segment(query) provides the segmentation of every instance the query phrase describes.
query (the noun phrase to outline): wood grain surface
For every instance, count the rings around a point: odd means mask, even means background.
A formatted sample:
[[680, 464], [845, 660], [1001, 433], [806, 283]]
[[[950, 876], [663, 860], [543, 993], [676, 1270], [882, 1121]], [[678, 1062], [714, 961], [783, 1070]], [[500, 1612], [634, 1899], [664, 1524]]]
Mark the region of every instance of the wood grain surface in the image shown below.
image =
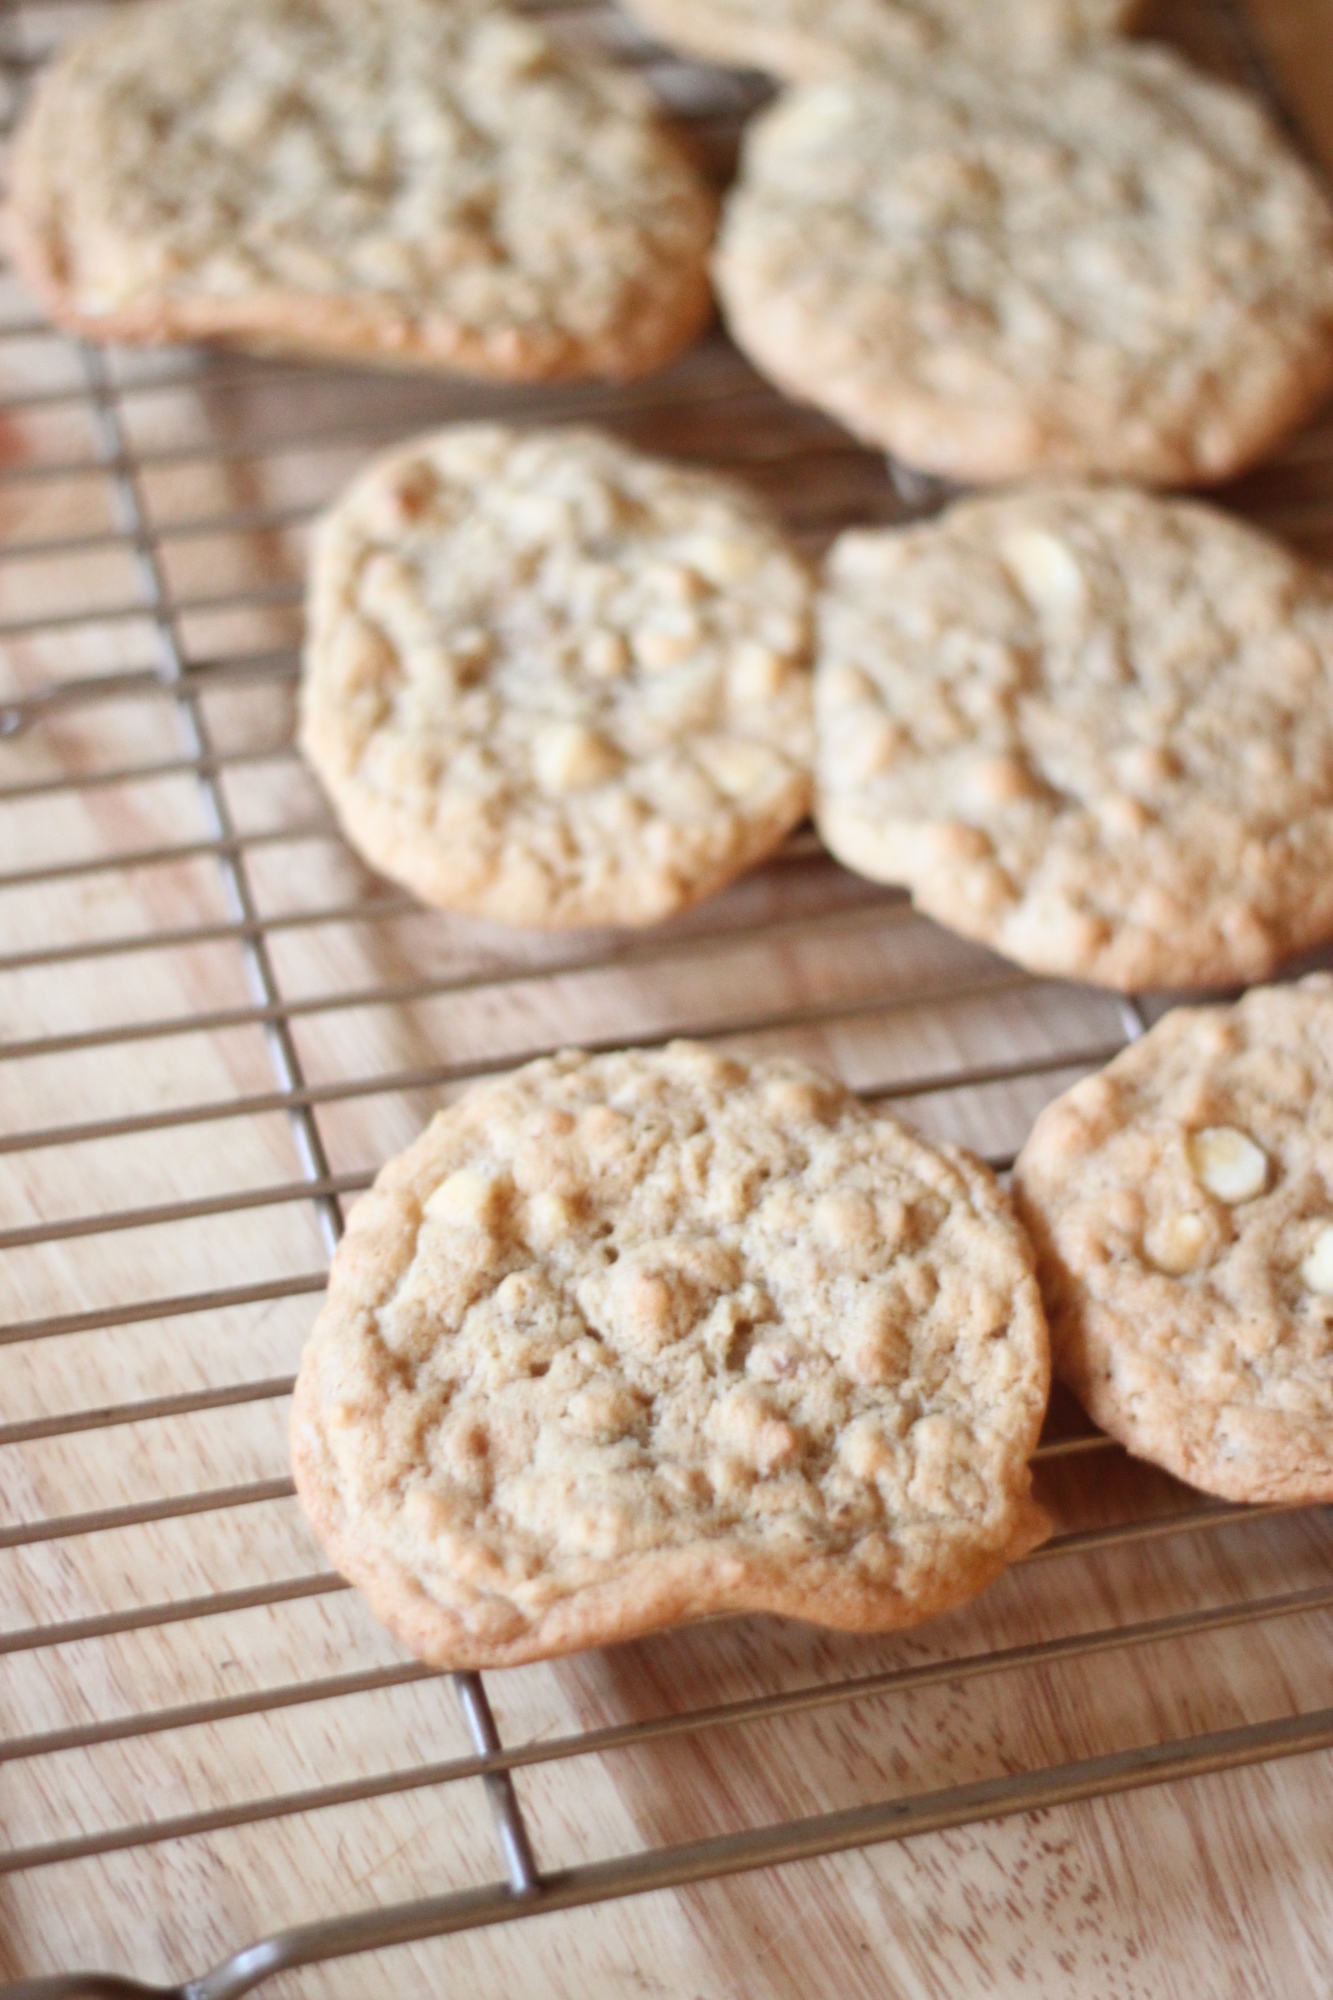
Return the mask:
[[[766, 869], [657, 934], [532, 939], [421, 912], [353, 860], [290, 747], [302, 556], [309, 518], [376, 444], [466, 411], [590, 417], [650, 449], [727, 466], [769, 496], [812, 550], [839, 526], [930, 501], [819, 417], [780, 401], [715, 333], [664, 376], [627, 390], [514, 391], [184, 352], [87, 357], [42, 326], [16, 284], [0, 277], [0, 704], [30, 699], [0, 757], [0, 1826], [23, 1866], [0, 1871], [0, 1978], [89, 1966], [179, 1980], [274, 1926], [498, 1879], [502, 1867], [477, 1779], [253, 1819], [255, 1802], [465, 1755], [470, 1746], [447, 1680], [419, 1675], [326, 1566], [285, 1486], [287, 1387], [317, 1302], [327, 1247], [297, 1136], [281, 1104], [247, 941], [260, 927], [333, 1180], [348, 1198], [469, 1071], [562, 1043], [702, 1031], [742, 1048], [799, 1051], [938, 1134], [1005, 1161], [1049, 1096], [1122, 1043], [1134, 1022], [1110, 995], [1026, 978], [830, 864], [807, 833]], [[286, 2000], [374, 1995], [705, 2000], [963, 2000], [1006, 1994], [1030, 2000], [1298, 2000], [1328, 1993], [1333, 1911], [1333, 1760], [1317, 1755], [329, 1964], [262, 1989]], [[1327, 1610], [529, 1767], [515, 1782], [545, 1869], [1324, 1707], [1333, 1616]], [[760, 1619], [718, 1623], [487, 1680], [504, 1741], [521, 1744], [893, 1668], [1333, 1585], [1327, 1515], [1225, 1514], [1110, 1448], [1043, 1464], [1040, 1485], [1062, 1533], [1177, 1516], [1176, 1532], [1025, 1563], [972, 1607], [907, 1635], [864, 1641]], [[1251, 28], [1220, 0], [1169, 0], [1146, 25], [1255, 87], [1276, 75], [1312, 146], [1333, 161], [1333, 0], [1250, 0]], [[1225, 497], [1250, 516], [1333, 559], [1333, 417]], [[723, 170], [752, 84], [654, 57], [606, 10], [565, 21], [641, 59]], [[47, 0], [4, 13], [5, 90], [99, 9]], [[166, 673], [185, 668], [230, 823], [223, 851]], [[237, 1823], [60, 1860], [33, 1850], [234, 1808]], [[221, 861], [237, 857], [255, 921], [241, 931]], [[319, 1691], [318, 1682], [361, 1675], [360, 1692]], [[1087, 1428], [1061, 1403], [1052, 1436]]]

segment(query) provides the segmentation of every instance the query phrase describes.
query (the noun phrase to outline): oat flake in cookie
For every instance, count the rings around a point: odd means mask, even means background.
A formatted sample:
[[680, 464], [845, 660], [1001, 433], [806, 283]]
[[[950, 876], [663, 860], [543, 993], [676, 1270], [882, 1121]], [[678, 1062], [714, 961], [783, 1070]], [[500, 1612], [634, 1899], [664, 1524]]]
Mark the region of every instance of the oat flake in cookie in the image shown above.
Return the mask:
[[981, 483], [1060, 472], [1165, 485], [1216, 482], [1257, 458], [1314, 409], [1333, 383], [1333, 213], [1320, 186], [1255, 105], [1234, 89], [1200, 77], [1166, 49], [1110, 43], [1039, 75], [954, 59], [791, 91], [751, 127], [714, 260], [723, 307], [736, 340], [774, 380], [913, 467]]
[[770, 1611], [855, 1631], [905, 1626], [965, 1601], [1045, 1534], [1027, 1472], [1048, 1392], [1047, 1338], [1028, 1247], [989, 1171], [964, 1154], [931, 1148], [818, 1073], [782, 1060], [749, 1065], [678, 1043], [661, 1052], [557, 1056], [473, 1089], [387, 1167], [354, 1212], [297, 1379], [292, 1438], [297, 1488], [324, 1547], [398, 1637], [426, 1660], [460, 1669], [519, 1663], [713, 1614]]
[[1038, 971], [1121, 988], [1224, 985], [1267, 976], [1281, 960], [1333, 935], [1333, 584], [1262, 534], [1199, 502], [1170, 502], [1127, 490], [1063, 487], [970, 501], [907, 531], [850, 531], [835, 545], [822, 604], [816, 681], [818, 821], [827, 845], [849, 866], [877, 880], [905, 884], [924, 913]]
[[980, 60], [1036, 64], [1125, 27], [1139, 8], [1139, 0], [627, 0], [628, 10], [665, 43], [707, 60], [767, 70], [783, 78], [805, 81], [855, 73], [866, 66], [933, 56], [956, 50]]
[[312, 565], [302, 741], [353, 842], [374, 865], [436, 906], [531, 926], [651, 923], [697, 901], [767, 854], [807, 812], [811, 796], [810, 578], [759, 505], [725, 481], [645, 457], [597, 433], [462, 426], [411, 442], [372, 466], [335, 507], [319, 532]]
[[1333, 1499], [1333, 980], [1322, 974], [1293, 987], [1254, 989], [1237, 1006], [1175, 1010], [1099, 1075], [1080, 1083], [1043, 1112], [1015, 1168], [1015, 1199], [1036, 1244], [1056, 1366], [1097, 1421], [1131, 1450], [1203, 1489], [1237, 1501], [1327, 1502]]
[[561, 49], [532, 21], [466, 0], [151, 0], [125, 7], [69, 48], [42, 80], [11, 159], [9, 235], [20, 268], [59, 323], [97, 339], [139, 341], [210, 339], [450, 368], [503, 377], [630, 376], [659, 366], [697, 334], [711, 309], [704, 263], [713, 223], [714, 201], [637, 79]]

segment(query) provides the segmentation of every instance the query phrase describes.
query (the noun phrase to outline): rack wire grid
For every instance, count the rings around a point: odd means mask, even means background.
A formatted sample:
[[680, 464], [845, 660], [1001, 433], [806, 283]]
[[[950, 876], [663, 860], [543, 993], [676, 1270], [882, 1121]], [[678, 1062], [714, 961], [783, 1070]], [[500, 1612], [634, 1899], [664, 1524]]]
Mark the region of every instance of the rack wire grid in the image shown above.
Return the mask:
[[[182, 1992], [224, 2000], [279, 1972], [285, 1994], [587, 1991], [782, 1994], [822, 1980], [846, 1995], [890, 1990], [871, 1941], [890, 1939], [921, 1993], [975, 1989], [937, 1922], [909, 1912], [923, 1876], [901, 1840], [1333, 1746], [1326, 1670], [1333, 1546], [1324, 1512], [1219, 1506], [1138, 1465], [1057, 1403], [1037, 1474], [1058, 1532], [976, 1605], [913, 1633], [857, 1640], [756, 1619], [714, 1624], [543, 1667], [446, 1678], [404, 1656], [324, 1562], [295, 1505], [285, 1453], [287, 1395], [349, 1196], [467, 1080], [565, 1044], [653, 1043], [679, 1033], [822, 1061], [864, 1094], [1006, 1166], [1042, 1102], [1141, 1032], [1152, 1006], [1030, 977], [918, 919], [903, 898], [840, 872], [803, 832], [768, 866], [686, 918], [648, 934], [528, 938], [422, 911], [349, 854], [291, 744], [306, 526], [371, 447], [465, 413], [600, 421], [639, 445], [726, 467], [768, 495], [812, 551], [846, 522], [898, 520], [940, 498], [763, 385], [716, 333], [661, 377], [629, 387], [520, 390], [224, 355], [99, 351], [55, 334], [7, 274], [0, 276], [0, 935], [4, 1324], [0, 1406], [0, 1701], [6, 1849], [0, 1857], [0, 1977], [105, 1965], [168, 1982], [225, 1960]], [[724, 174], [758, 81], [667, 60], [605, 8], [559, 16], [646, 70]], [[1320, 554], [1333, 530], [1333, 425], [1326, 419], [1228, 498]], [[0, 16], [0, 81], [7, 121], [48, 50], [98, 11], [66, 0], [32, 0]], [[993, 1824], [949, 1849], [961, 1896], [1000, 1904], [1033, 1855], [1030, 1820], [1007, 1844]], [[1200, 58], [1264, 84], [1239, 15], [1205, 0], [1164, 22]], [[114, 1981], [25, 1982], [10, 1992], [125, 1993]], [[1073, 1991], [1079, 1985], [1079, 1925], [1056, 1925]]]

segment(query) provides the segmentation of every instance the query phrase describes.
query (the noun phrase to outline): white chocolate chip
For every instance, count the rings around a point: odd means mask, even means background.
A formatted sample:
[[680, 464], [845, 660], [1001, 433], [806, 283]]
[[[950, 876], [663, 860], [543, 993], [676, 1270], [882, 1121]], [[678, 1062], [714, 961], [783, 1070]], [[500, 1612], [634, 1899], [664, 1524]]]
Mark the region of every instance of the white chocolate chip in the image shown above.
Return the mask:
[[1025, 528], [1015, 531], [1006, 538], [1003, 547], [1004, 558], [1028, 598], [1038, 609], [1071, 612], [1080, 609], [1085, 599], [1084, 579], [1073, 553], [1061, 539], [1041, 529]]
[[438, 468], [447, 479], [467, 481], [483, 479], [498, 471], [510, 446], [505, 433], [499, 427], [480, 426], [460, 427], [442, 436], [434, 445], [425, 462]]
[[869, 676], [861, 669], [843, 662], [834, 660], [821, 666], [821, 685], [824, 698], [830, 709], [849, 707], [875, 698], [876, 690]]
[[765, 746], [726, 737], [698, 745], [699, 760], [718, 789], [727, 797], [742, 798], [772, 784], [782, 771], [776, 755]]
[[[408, 290], [418, 278], [417, 261], [408, 245], [400, 239], [386, 236], [372, 236], [356, 246], [350, 260], [357, 277], [369, 286]], [[338, 274], [335, 265], [328, 276], [336, 283]]]
[[833, 1190], [819, 1198], [814, 1207], [812, 1219], [818, 1236], [836, 1252], [863, 1251], [873, 1246], [878, 1239], [878, 1226], [874, 1204], [866, 1195], [850, 1191]]
[[801, 651], [805, 640], [805, 631], [801, 619], [788, 611], [776, 610], [769, 613], [761, 620], [760, 631], [763, 641], [782, 654], [794, 655]]
[[644, 669], [651, 672], [675, 665], [688, 658], [698, 645], [699, 631], [696, 620], [683, 615], [669, 627], [664, 623], [646, 625], [633, 635], [633, 648], [636, 659]]
[[662, 599], [675, 604], [687, 604], [707, 592], [702, 576], [688, 566], [676, 563], [650, 563], [642, 574], [642, 585], [651, 597]]
[[599, 679], [611, 679], [622, 675], [629, 666], [630, 655], [625, 640], [619, 633], [607, 630], [600, 630], [591, 634], [584, 643], [582, 651], [583, 662], [588, 672]]
[[899, 1456], [893, 1442], [876, 1419], [869, 1416], [862, 1416], [853, 1420], [845, 1429], [839, 1442], [839, 1460], [855, 1478], [872, 1483], [878, 1474], [895, 1471]]
[[726, 536], [705, 535], [692, 539], [687, 552], [692, 565], [708, 580], [719, 585], [738, 581], [752, 574], [761, 560], [759, 552], [748, 542]]
[[614, 747], [596, 732], [581, 724], [552, 724], [537, 737], [533, 750], [534, 769], [539, 782], [546, 791], [559, 794], [582, 790], [610, 778], [620, 769], [620, 758]]
[[1268, 1181], [1269, 1163], [1262, 1149], [1244, 1133], [1235, 1128], [1224, 1126], [1204, 1129], [1189, 1136], [1187, 1145], [1191, 1166], [1200, 1183], [1218, 1199], [1229, 1204], [1237, 1204], [1250, 1200], [1264, 1191]]
[[539, 30], [528, 22], [495, 16], [486, 19], [478, 39], [478, 47], [483, 56], [498, 69], [517, 74], [527, 69], [538, 67], [547, 56], [547, 46]]
[[416, 588], [412, 570], [400, 556], [381, 551], [368, 556], [361, 574], [359, 595], [361, 603], [371, 616], [390, 614], [401, 605], [415, 601]]
[[1095, 808], [1099, 824], [1108, 835], [1135, 838], [1142, 834], [1151, 822], [1151, 814], [1138, 800], [1123, 792], [1110, 792], [1097, 801]]
[[1152, 1229], [1145, 1241], [1145, 1247], [1152, 1262], [1162, 1271], [1171, 1275], [1184, 1275], [1199, 1267], [1210, 1235], [1205, 1217], [1193, 1211], [1183, 1211], [1170, 1216]]
[[1307, 1289], [1321, 1296], [1333, 1296], [1333, 1224], [1323, 1224], [1300, 1266], [1300, 1276]]
[[471, 662], [483, 662], [490, 658], [494, 650], [494, 641], [491, 633], [481, 626], [473, 625], [462, 628], [451, 636], [450, 649], [457, 658]]
[[569, 532], [569, 510], [565, 502], [555, 494], [533, 492], [510, 496], [505, 518], [506, 526], [518, 541], [538, 543], [561, 538]]
[[799, 1455], [800, 1441], [798, 1432], [773, 1409], [762, 1395], [747, 1383], [730, 1390], [715, 1407], [708, 1420], [709, 1426], [727, 1450], [764, 1475], [789, 1463]]
[[391, 644], [378, 628], [353, 614], [348, 614], [339, 625], [331, 651], [331, 669], [341, 689], [349, 694], [363, 688], [376, 686], [391, 678], [397, 667], [397, 657]]
[[1117, 753], [1111, 762], [1120, 784], [1133, 795], [1153, 799], [1181, 773], [1178, 759], [1168, 747], [1136, 743]]
[[543, 1247], [552, 1246], [566, 1236], [575, 1225], [577, 1218], [566, 1199], [558, 1193], [548, 1190], [535, 1194], [527, 1206], [527, 1233], [533, 1242]]
[[1003, 805], [1031, 797], [1039, 788], [1033, 774], [1018, 756], [982, 753], [974, 759], [968, 769], [965, 787], [967, 801], [981, 807]]
[[435, 1190], [425, 1204], [425, 1212], [432, 1220], [458, 1227], [486, 1227], [497, 1218], [502, 1199], [502, 1189], [498, 1181], [474, 1169], [459, 1169], [447, 1177]]
[[733, 698], [742, 705], [770, 699], [778, 692], [790, 669], [789, 659], [771, 647], [756, 641], [744, 641], [736, 647], [729, 678]]
[[851, 782], [861, 782], [890, 769], [899, 761], [909, 741], [901, 727], [885, 715], [857, 716], [854, 730], [850, 732], [843, 748], [844, 767]]

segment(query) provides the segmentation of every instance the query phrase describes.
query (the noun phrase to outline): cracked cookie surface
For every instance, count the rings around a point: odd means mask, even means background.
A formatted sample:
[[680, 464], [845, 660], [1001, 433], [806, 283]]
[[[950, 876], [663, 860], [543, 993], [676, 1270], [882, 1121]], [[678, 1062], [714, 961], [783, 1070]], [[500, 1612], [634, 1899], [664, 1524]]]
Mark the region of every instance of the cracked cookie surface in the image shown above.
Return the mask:
[[1171, 485], [1216, 482], [1256, 459], [1313, 410], [1333, 382], [1333, 212], [1317, 179], [1242, 92], [1200, 77], [1165, 48], [1112, 43], [1038, 75], [942, 58], [929, 66], [927, 86], [910, 68], [790, 91], [750, 128], [715, 254], [715, 274], [728, 323], [744, 350], [779, 384], [915, 467], [964, 481], [986, 482], [1057, 473]]
[[1015, 1166], [1015, 1200], [1036, 1246], [1055, 1364], [1097, 1422], [1134, 1452], [1203, 1489], [1237, 1501], [1326, 1502], [1333, 1499], [1333, 979], [1319, 974], [1294, 987], [1255, 989], [1234, 1007], [1175, 1010], [1098, 1075], [1075, 1086], [1041, 1115]]
[[979, 60], [1038, 63], [1126, 27], [1139, 8], [1139, 0], [991, 0], [983, 7], [971, 0], [625, 0], [630, 12], [666, 43], [709, 61], [766, 70], [785, 79], [808, 81], [849, 74], [867, 65], [935, 57], [955, 49]]
[[652, 460], [596, 433], [459, 426], [401, 447], [362, 474], [324, 522], [312, 562], [302, 740], [354, 843], [372, 863], [434, 905], [522, 925], [641, 924], [661, 919], [707, 895], [770, 851], [807, 812], [811, 796], [810, 577], [758, 503], [719, 478]]
[[1113, 489], [1062, 487], [959, 503], [932, 522], [898, 531], [850, 531], [835, 545], [822, 604], [816, 678], [818, 824], [828, 845], [850, 868], [909, 888], [922, 911], [1036, 970], [1123, 988], [1225, 984], [1266, 977], [1282, 959], [1333, 935], [1333, 584], [1267, 537], [1208, 506]]
[[591, 58], [566, 53], [531, 20], [468, 0], [142, 0], [71, 45], [40, 82], [11, 161], [8, 231], [20, 267], [59, 323], [97, 339], [159, 341], [209, 339], [449, 368], [502, 377], [629, 376], [660, 366], [697, 334], [711, 311], [705, 264], [716, 204], [640, 82]]
[[746, 1065], [687, 1043], [655, 1053], [557, 1056], [470, 1091], [385, 1170], [354, 1213], [300, 1371], [292, 1426], [297, 1487], [324, 1546], [400, 1639], [425, 1658], [460, 1668], [517, 1663], [707, 1615], [766, 1610], [860, 1631], [906, 1625], [966, 1600], [1045, 1533], [1027, 1473], [1047, 1400], [1047, 1343], [1029, 1250], [989, 1172], [964, 1154], [933, 1149], [820, 1074], [783, 1060]]

